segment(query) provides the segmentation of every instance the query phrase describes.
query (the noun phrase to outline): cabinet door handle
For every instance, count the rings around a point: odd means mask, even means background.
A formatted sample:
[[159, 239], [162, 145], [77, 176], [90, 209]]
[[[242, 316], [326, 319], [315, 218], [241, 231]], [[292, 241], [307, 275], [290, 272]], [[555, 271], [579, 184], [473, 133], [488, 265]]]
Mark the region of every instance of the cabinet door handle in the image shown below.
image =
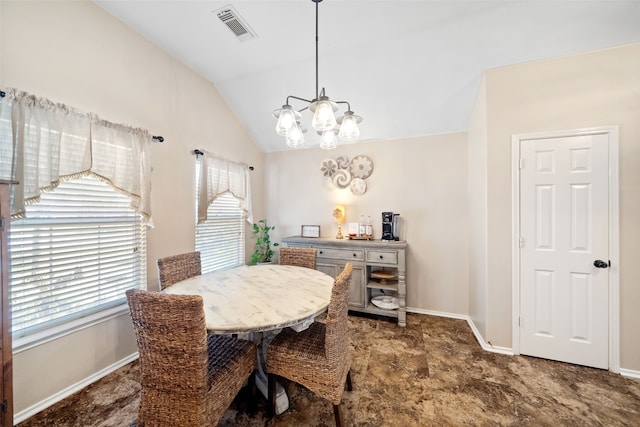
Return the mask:
[[319, 250], [319, 254], [323, 254], [323, 253], [322, 249], [320, 252]]
[[383, 259], [383, 255], [378, 256], [381, 258], [379, 259]]
[[357, 257], [357, 254], [355, 253], [353, 253], [353, 257]]

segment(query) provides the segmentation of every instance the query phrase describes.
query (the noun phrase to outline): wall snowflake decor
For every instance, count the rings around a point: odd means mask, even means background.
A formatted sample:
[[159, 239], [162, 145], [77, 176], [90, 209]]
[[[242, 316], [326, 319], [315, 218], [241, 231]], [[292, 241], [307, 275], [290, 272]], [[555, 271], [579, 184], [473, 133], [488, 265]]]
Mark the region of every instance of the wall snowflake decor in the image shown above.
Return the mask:
[[373, 161], [367, 156], [363, 155], [359, 155], [350, 160], [346, 156], [341, 156], [336, 159], [324, 159], [321, 163], [320, 169], [326, 181], [330, 183], [333, 187], [342, 189], [349, 188], [352, 193], [357, 196], [363, 195], [367, 191], [366, 179], [373, 173]]

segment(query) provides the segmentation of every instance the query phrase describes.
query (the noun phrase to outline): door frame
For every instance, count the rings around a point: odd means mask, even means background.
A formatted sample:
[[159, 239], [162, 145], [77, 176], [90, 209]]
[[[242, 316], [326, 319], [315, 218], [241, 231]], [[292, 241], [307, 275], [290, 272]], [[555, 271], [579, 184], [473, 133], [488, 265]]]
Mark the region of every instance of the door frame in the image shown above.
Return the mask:
[[619, 280], [620, 274], [619, 249], [619, 126], [605, 126], [599, 127], [547, 132], [541, 132], [512, 135], [511, 151], [512, 155], [512, 302], [512, 347], [514, 355], [520, 354], [520, 329], [519, 325], [520, 311], [520, 157], [520, 142], [527, 140], [603, 134], [609, 135], [609, 162], [609, 257], [612, 266], [608, 268], [609, 290], [609, 347], [608, 351], [609, 359], [609, 370], [616, 373], [620, 372], [620, 297]]

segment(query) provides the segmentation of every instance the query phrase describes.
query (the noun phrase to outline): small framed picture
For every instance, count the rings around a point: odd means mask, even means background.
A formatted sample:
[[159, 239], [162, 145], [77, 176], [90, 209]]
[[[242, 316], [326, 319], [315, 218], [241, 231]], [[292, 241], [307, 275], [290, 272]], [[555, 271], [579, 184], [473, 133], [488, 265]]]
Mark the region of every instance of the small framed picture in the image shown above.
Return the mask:
[[320, 236], [320, 225], [302, 225], [301, 230], [301, 235], [302, 237], [306, 237], [319, 238]]

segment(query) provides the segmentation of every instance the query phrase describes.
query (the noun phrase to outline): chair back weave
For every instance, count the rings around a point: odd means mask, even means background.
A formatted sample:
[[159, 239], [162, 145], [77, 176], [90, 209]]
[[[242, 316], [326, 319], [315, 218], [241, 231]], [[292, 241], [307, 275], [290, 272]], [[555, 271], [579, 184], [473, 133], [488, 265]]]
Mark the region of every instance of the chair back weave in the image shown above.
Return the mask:
[[[139, 421], [158, 419], [159, 412], [174, 411], [174, 419], [189, 420], [190, 425], [200, 425], [203, 411], [196, 409], [205, 407], [206, 395], [208, 384], [208, 355], [207, 334], [202, 296], [193, 295], [172, 295], [156, 292], [130, 289], [126, 293], [138, 347], [141, 372], [141, 395]], [[170, 395], [172, 402], [165, 401]], [[187, 405], [178, 403], [188, 401]]]
[[175, 283], [201, 274], [201, 259], [200, 252], [191, 252], [162, 258], [157, 260], [159, 283], [161, 290]]
[[327, 315], [325, 323], [313, 322], [307, 330], [298, 333], [291, 329], [285, 329], [275, 337], [268, 347], [266, 369], [269, 376], [269, 400], [272, 410], [275, 411], [275, 388], [277, 376], [287, 378], [302, 385], [317, 395], [333, 403], [336, 426], [341, 426], [340, 404], [345, 386], [351, 391], [350, 366], [351, 368], [348, 322], [348, 292], [352, 274], [352, 263], [347, 263], [342, 271], [334, 281]]
[[325, 332], [325, 348], [327, 359], [338, 363], [349, 363], [348, 306], [348, 292], [352, 274], [352, 263], [347, 263], [342, 271], [336, 278], [333, 285], [332, 292], [325, 323], [326, 327]]
[[312, 269], [316, 269], [317, 248], [294, 248], [284, 247], [280, 249], [279, 262], [282, 265], [289, 265], [305, 267]]

